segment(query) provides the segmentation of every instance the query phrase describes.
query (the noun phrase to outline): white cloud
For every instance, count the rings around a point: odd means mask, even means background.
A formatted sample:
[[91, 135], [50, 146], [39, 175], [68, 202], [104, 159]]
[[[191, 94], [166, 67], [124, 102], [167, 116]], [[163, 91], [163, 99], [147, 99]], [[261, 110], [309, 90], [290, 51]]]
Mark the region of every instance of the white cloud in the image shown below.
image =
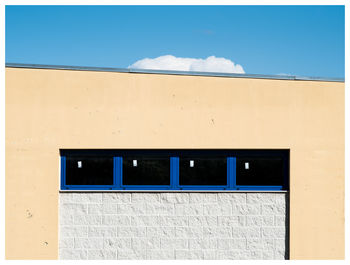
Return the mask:
[[145, 58], [137, 61], [127, 68], [140, 69], [163, 70], [190, 71], [207, 72], [238, 73], [246, 73], [241, 65], [235, 63], [228, 59], [211, 56], [205, 59], [187, 58], [176, 57], [171, 55], [166, 55], [155, 58]]

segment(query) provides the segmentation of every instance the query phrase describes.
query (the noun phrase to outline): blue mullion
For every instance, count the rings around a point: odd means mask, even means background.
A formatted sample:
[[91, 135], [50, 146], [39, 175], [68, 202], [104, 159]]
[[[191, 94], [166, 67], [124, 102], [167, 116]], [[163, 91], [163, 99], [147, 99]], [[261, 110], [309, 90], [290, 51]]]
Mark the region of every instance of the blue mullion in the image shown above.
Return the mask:
[[179, 188], [182, 190], [226, 190], [228, 189], [227, 186], [205, 186], [200, 185], [194, 186], [184, 185]]
[[238, 185], [237, 188], [237, 190], [252, 190], [256, 191], [261, 190], [282, 190], [283, 188], [283, 186], [244, 186]]
[[170, 174], [170, 178], [171, 184], [170, 189], [174, 190], [178, 190], [179, 188], [179, 157], [170, 157], [170, 170], [171, 170]]
[[65, 170], [66, 166], [66, 158], [65, 156], [61, 156], [61, 189], [66, 189], [65, 182], [66, 184], [66, 168]]
[[235, 190], [236, 188], [236, 158], [234, 157], [229, 157], [227, 158], [228, 174], [228, 189], [231, 190]]
[[127, 185], [122, 187], [123, 190], [141, 190], [145, 191], [154, 190], [171, 190], [170, 186], [166, 185], [150, 185], [146, 186], [142, 185]]
[[113, 186], [114, 185], [66, 185], [61, 189], [70, 190], [110, 190], [114, 189]]
[[231, 186], [231, 168], [230, 161], [230, 157], [228, 157], [226, 158], [227, 170], [227, 184], [229, 190]]
[[116, 174], [117, 168], [117, 157], [113, 157], [113, 179], [114, 189], [115, 189], [117, 182], [117, 172]]
[[65, 185], [63, 189], [70, 190], [103, 190], [110, 190], [114, 189], [114, 185]]
[[122, 165], [122, 157], [114, 157], [114, 189], [119, 190], [123, 189], [121, 187]]
[[94, 185], [93, 185], [67, 185], [61, 189], [66, 190], [112, 190], [114, 189], [113, 186]]
[[237, 173], [236, 166], [236, 157], [233, 157], [232, 160], [232, 176], [233, 182], [232, 180], [233, 185], [233, 189], [235, 190], [237, 189], [236, 182], [236, 171]]

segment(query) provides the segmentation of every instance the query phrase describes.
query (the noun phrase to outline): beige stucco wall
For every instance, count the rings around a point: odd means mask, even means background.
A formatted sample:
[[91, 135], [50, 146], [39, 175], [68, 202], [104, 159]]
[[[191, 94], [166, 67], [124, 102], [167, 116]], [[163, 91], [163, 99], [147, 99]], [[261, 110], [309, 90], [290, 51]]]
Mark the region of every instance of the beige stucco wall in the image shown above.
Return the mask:
[[59, 148], [286, 148], [290, 148], [290, 259], [344, 259], [344, 83], [336, 82], [298, 81], [144, 74], [6, 68], [6, 259], [56, 259], [58, 255], [58, 201], [59, 179]]

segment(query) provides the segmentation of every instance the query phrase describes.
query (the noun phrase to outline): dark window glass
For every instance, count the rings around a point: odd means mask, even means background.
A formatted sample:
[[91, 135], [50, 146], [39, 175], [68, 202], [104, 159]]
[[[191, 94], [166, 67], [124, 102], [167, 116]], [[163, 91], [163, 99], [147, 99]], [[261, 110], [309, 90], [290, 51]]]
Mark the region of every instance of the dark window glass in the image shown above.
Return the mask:
[[113, 185], [113, 157], [100, 157], [102, 156], [94, 157], [83, 156], [77, 157], [66, 157], [66, 185]]
[[284, 170], [283, 159], [280, 157], [237, 157], [236, 181], [237, 185], [242, 185], [265, 186], [283, 186], [283, 180]]
[[170, 185], [170, 157], [164, 156], [166, 157], [123, 157], [123, 185]]
[[180, 185], [217, 185], [215, 186], [227, 185], [227, 161], [226, 157], [217, 158], [199, 157], [180, 157], [180, 164], [179, 181]]

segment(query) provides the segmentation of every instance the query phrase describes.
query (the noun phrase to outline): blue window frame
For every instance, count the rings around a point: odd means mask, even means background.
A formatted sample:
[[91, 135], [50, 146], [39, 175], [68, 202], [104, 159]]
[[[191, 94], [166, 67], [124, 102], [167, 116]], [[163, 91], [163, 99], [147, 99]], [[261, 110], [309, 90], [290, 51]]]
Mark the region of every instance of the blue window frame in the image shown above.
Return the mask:
[[[289, 170], [289, 150], [166, 150], [86, 150], [61, 150], [61, 189], [64, 190], [165, 190], [254, 190], [288, 190]], [[148, 155], [156, 153], [159, 157], [163, 155], [168, 157], [170, 165], [169, 176], [169, 185], [129, 185], [123, 184], [123, 157], [131, 155], [130, 154], [139, 156]], [[94, 156], [108, 155], [113, 157], [113, 185], [67, 185], [67, 157], [81, 155], [87, 154]], [[221, 157], [225, 157], [226, 161], [226, 185], [180, 185], [180, 159], [191, 155], [195, 156], [203, 153], [214, 158], [219, 155]], [[283, 180], [280, 181], [282, 185], [250, 185], [237, 185], [237, 158], [247, 157], [252, 155], [258, 158], [269, 156], [280, 157], [283, 161]]]
[[129, 185], [123, 184], [123, 157], [116, 157], [117, 161], [118, 161], [116, 165], [117, 167], [117, 171], [120, 174], [116, 177], [119, 181], [119, 188], [123, 190], [168, 190], [175, 189], [175, 184], [172, 180], [174, 177], [176, 166], [174, 166], [174, 157], [170, 157], [169, 160], [170, 165], [169, 178], [169, 185]]
[[117, 168], [115, 165], [115, 157], [113, 160], [113, 184], [109, 185], [77, 185], [67, 184], [67, 169], [66, 164], [67, 166], [67, 161], [66, 156], [61, 156], [61, 189], [64, 190], [111, 190], [115, 188], [116, 180], [116, 172], [115, 172]]
[[[235, 174], [235, 170], [231, 170], [233, 169], [231, 168], [235, 166], [233, 162], [231, 157], [225, 157], [226, 163], [226, 175], [225, 177], [226, 181], [226, 185], [194, 185], [196, 184], [188, 185], [181, 185], [179, 178], [180, 178], [180, 167], [179, 162], [181, 158], [177, 156], [177, 161], [176, 166], [177, 174], [176, 185], [177, 183], [176, 189], [183, 190], [229, 190], [231, 187], [231, 181], [229, 181], [233, 178], [233, 174]], [[197, 160], [193, 160], [194, 162]]]
[[[288, 184], [289, 164], [289, 155], [287, 158], [285, 154], [271, 156], [271, 154], [265, 153], [258, 155], [254, 154], [242, 155], [237, 158], [236, 163], [236, 168], [235, 181], [237, 190], [280, 190], [287, 189]], [[243, 164], [247, 164], [248, 169], [243, 169]], [[255, 175], [259, 177], [252, 178], [250, 177]], [[237, 178], [240, 177], [240, 180]]]

